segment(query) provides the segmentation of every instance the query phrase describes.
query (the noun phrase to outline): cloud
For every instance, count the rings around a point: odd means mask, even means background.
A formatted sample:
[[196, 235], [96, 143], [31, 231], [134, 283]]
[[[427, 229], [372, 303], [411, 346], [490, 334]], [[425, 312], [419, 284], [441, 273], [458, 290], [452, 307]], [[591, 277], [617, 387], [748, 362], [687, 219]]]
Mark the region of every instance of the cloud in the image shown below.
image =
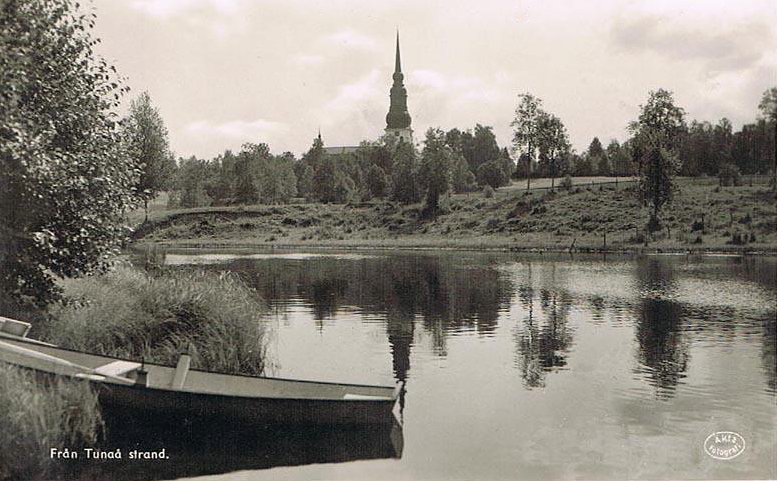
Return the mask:
[[303, 66], [318, 65], [325, 61], [325, 57], [321, 55], [311, 54], [301, 54], [293, 58], [292, 61], [295, 64]]
[[373, 51], [377, 49], [377, 41], [371, 37], [351, 29], [345, 29], [326, 36], [325, 39], [331, 43], [356, 49], [363, 50]]
[[234, 120], [216, 124], [206, 120], [195, 121], [186, 126], [186, 132], [199, 136], [213, 136], [244, 140], [255, 140], [285, 131], [286, 127], [283, 123], [270, 121], [262, 119], [252, 121]]
[[151, 16], [160, 17], [169, 17], [187, 11], [200, 9], [213, 10], [221, 14], [230, 15], [238, 12], [244, 0], [135, 0], [131, 3], [132, 7], [145, 13]]
[[332, 110], [350, 110], [363, 108], [368, 102], [376, 98], [381, 94], [380, 87], [386, 87], [380, 84], [380, 73], [378, 69], [372, 69], [370, 72], [353, 82], [344, 84], [338, 88], [337, 95], [326, 104], [326, 108]]
[[622, 14], [613, 24], [610, 35], [617, 48], [632, 53], [649, 52], [676, 61], [698, 61], [709, 74], [739, 70], [746, 70], [756, 65], [766, 52], [762, 45], [772, 44], [773, 34], [772, 29], [764, 22], [754, 19], [742, 19], [736, 24], [726, 23], [720, 24], [716, 21], [703, 21], [693, 27], [688, 27], [687, 22], [681, 23], [672, 17], [651, 13], [627, 16]]

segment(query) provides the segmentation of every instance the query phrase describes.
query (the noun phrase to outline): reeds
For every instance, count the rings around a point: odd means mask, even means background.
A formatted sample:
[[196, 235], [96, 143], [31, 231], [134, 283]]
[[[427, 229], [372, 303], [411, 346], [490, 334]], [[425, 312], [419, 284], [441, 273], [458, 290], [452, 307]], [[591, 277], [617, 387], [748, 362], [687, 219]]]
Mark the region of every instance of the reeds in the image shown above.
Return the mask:
[[13, 479], [37, 479], [49, 475], [60, 465], [50, 456], [51, 448], [77, 450], [94, 445], [102, 433], [103, 425], [96, 393], [86, 382], [59, 378], [37, 379], [32, 372], [5, 364], [0, 364], [0, 480]]
[[119, 266], [114, 271], [98, 276], [69, 280], [63, 283], [65, 296], [70, 302], [50, 307], [51, 321], [44, 326], [42, 336], [45, 340], [67, 348], [170, 365], [174, 365], [180, 353], [192, 349], [192, 367], [213, 371], [229, 373], [262, 374], [267, 366], [266, 353], [266, 328], [261, 318], [266, 309], [254, 291], [248, 287], [234, 274], [184, 270], [165, 269], [153, 275], [129, 266]]

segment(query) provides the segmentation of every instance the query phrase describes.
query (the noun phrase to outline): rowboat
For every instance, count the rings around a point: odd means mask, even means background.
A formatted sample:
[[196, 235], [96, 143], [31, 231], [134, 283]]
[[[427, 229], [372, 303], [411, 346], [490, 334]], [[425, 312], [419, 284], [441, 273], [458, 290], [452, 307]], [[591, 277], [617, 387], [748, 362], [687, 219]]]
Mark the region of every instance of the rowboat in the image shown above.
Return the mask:
[[402, 386], [361, 385], [228, 374], [190, 369], [191, 359], [189, 353], [182, 353], [175, 367], [141, 362], [66, 349], [26, 337], [29, 324], [0, 317], [0, 361], [32, 370], [42, 375], [86, 380], [97, 389], [101, 407], [120, 413], [131, 413], [141, 419], [153, 418], [179, 425], [196, 423], [206, 418], [211, 423], [238, 428], [280, 425], [329, 426], [346, 425], [389, 425], [394, 422], [393, 410]]

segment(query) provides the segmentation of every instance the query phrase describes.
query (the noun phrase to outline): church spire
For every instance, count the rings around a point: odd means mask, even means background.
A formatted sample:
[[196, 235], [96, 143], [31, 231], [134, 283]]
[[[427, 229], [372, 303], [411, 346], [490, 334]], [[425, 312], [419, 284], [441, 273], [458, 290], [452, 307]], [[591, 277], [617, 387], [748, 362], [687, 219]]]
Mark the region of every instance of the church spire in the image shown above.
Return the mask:
[[407, 103], [407, 92], [403, 84], [404, 76], [401, 70], [400, 50], [399, 39], [399, 32], [397, 29], [396, 41], [395, 64], [395, 70], [393, 74], [393, 84], [390, 90], [390, 107], [386, 119], [387, 125], [386, 132], [402, 138], [406, 140], [411, 140], [412, 136], [412, 131], [410, 130], [411, 118], [408, 112]]
[[401, 73], [400, 47], [399, 42], [399, 32], [397, 28], [396, 39], [396, 43], [395, 64], [395, 74], [397, 73]]

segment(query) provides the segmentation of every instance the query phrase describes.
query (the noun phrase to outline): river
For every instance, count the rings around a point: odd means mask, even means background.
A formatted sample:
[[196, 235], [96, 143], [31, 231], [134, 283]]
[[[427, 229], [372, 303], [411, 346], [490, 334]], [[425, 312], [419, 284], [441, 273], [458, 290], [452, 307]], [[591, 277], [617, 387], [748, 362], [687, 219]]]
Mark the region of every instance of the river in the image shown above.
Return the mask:
[[[400, 441], [393, 450], [365, 448], [358, 439], [338, 443], [336, 435], [294, 450], [292, 440], [284, 455], [263, 452], [264, 464], [230, 463], [230, 449], [208, 455], [207, 469], [175, 471], [179, 475], [209, 474], [217, 480], [290, 479], [474, 479], [777, 478], [777, 393], [775, 367], [775, 317], [777, 313], [777, 259], [701, 256], [572, 257], [498, 253], [373, 251], [329, 252], [227, 252], [177, 251], [166, 255], [166, 264], [238, 272], [269, 306], [271, 375], [357, 383], [406, 383], [397, 414], [401, 422]], [[747, 445], [735, 459], [717, 460], [704, 453], [705, 438], [719, 431], [736, 431]]]

